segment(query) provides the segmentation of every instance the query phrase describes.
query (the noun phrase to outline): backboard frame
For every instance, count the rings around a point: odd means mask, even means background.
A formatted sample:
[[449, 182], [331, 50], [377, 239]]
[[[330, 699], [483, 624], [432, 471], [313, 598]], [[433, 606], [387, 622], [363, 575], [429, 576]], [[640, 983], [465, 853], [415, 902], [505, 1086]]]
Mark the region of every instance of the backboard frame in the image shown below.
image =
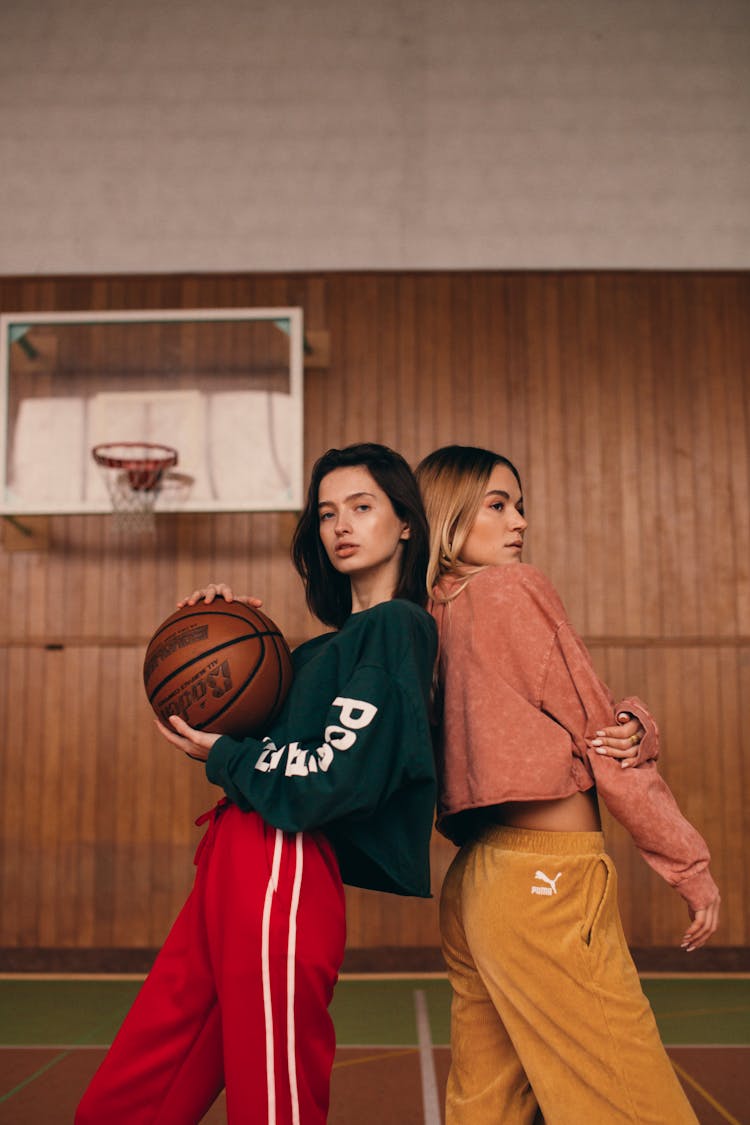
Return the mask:
[[[260, 307], [250, 308], [175, 309], [163, 310], [83, 310], [72, 312], [21, 312], [0, 314], [0, 515], [9, 516], [102, 513], [112, 511], [107, 495], [36, 499], [15, 495], [8, 482], [14, 480], [10, 462], [14, 434], [10, 434], [11, 359], [12, 336], [18, 342], [19, 331], [37, 326], [101, 325], [210, 323], [219, 327], [222, 323], [262, 321], [273, 324], [288, 336], [288, 393], [253, 392], [269, 402], [268, 417], [275, 426], [271, 400], [282, 403], [283, 443], [283, 486], [267, 497], [255, 495], [248, 503], [241, 497], [202, 496], [181, 498], [179, 503], [170, 502], [168, 489], [157, 501], [156, 512], [299, 511], [304, 504], [303, 457], [304, 408], [304, 334], [302, 309], [297, 307]], [[80, 452], [91, 460], [90, 446]], [[253, 433], [247, 433], [248, 448], [252, 447]], [[241, 391], [235, 398], [253, 397]], [[78, 402], [75, 396], [69, 400], [61, 396], [63, 402]], [[57, 373], [58, 381], [64, 380], [66, 375]], [[201, 378], [211, 380], [204, 371]]]

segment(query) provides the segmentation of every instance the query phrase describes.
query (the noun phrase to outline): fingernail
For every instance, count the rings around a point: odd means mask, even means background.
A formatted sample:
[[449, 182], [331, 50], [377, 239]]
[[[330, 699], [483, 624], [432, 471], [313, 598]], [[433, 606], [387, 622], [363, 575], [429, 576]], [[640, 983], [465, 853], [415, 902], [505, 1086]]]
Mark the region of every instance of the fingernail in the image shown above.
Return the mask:
[[602, 740], [601, 738], [597, 738], [593, 740], [592, 741], [592, 745], [597, 747], [602, 745]]
[[625, 769], [629, 768], [631, 762], [627, 761], [623, 761], [622, 763], [621, 761], [621, 769]]
[[597, 730], [596, 733], [599, 736], [604, 736], [604, 730]]

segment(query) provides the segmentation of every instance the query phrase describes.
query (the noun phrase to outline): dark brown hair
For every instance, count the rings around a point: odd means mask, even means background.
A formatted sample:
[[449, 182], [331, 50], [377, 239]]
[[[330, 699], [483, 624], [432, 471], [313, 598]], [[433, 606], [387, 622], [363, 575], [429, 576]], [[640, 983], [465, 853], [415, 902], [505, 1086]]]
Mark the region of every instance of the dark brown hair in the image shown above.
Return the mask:
[[365, 467], [388, 497], [398, 518], [409, 526], [411, 536], [403, 542], [399, 580], [393, 596], [411, 601], [422, 607], [427, 603], [425, 581], [429, 551], [429, 532], [423, 504], [413, 473], [402, 456], [386, 446], [374, 443], [360, 443], [340, 449], [330, 449], [319, 458], [313, 467], [305, 504], [294, 534], [291, 551], [293, 563], [304, 582], [307, 604], [316, 617], [325, 624], [340, 627], [351, 614], [351, 586], [348, 577], [337, 572], [329, 560], [320, 538], [318, 506], [320, 481], [331, 471], [344, 467]]

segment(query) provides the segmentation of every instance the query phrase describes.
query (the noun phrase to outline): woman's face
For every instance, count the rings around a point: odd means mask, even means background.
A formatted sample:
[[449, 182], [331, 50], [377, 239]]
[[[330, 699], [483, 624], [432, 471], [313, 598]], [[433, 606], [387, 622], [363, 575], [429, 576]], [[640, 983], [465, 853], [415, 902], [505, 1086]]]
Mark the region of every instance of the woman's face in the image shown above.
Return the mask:
[[523, 514], [523, 499], [520, 487], [513, 473], [504, 464], [496, 464], [488, 479], [481, 505], [461, 552], [461, 562], [467, 565], [501, 565], [520, 562], [522, 557], [523, 537], [528, 524]]
[[367, 468], [361, 466], [336, 468], [321, 479], [318, 494], [318, 506], [320, 537], [330, 562], [337, 571], [350, 577], [370, 575], [380, 577], [379, 572], [393, 572], [393, 590], [400, 576], [401, 545], [410, 535], [409, 526], [399, 519], [387, 494], [380, 488]]

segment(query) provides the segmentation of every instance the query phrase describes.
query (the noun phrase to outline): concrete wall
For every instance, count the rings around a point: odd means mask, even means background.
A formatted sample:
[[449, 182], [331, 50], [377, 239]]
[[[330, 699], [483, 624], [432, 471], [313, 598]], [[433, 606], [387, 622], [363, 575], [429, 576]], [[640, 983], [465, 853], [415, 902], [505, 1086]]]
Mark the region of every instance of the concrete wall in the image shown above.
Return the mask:
[[166, 271], [458, 268], [744, 268], [750, 264], [750, 5], [744, 0], [350, 0], [7, 0], [3, 6], [0, 78], [0, 274]]

